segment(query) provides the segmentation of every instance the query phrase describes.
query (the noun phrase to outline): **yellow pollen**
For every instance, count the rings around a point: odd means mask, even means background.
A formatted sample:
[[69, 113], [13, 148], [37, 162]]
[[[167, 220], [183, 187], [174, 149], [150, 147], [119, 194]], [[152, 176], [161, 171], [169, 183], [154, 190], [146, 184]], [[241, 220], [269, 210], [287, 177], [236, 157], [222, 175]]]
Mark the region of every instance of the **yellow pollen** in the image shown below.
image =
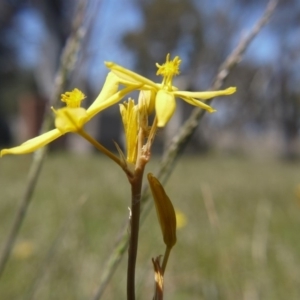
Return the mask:
[[164, 64], [160, 65], [157, 62], [156, 65], [158, 69], [156, 75], [161, 75], [165, 77], [172, 77], [179, 74], [180, 72], [179, 68], [181, 61], [178, 55], [173, 60], [169, 61], [170, 55], [171, 54], [167, 54], [166, 61]]
[[76, 108], [80, 107], [81, 102], [86, 96], [78, 89], [76, 88], [69, 92], [65, 92], [64, 94], [61, 94], [61, 101], [66, 103], [67, 107], [72, 108]]

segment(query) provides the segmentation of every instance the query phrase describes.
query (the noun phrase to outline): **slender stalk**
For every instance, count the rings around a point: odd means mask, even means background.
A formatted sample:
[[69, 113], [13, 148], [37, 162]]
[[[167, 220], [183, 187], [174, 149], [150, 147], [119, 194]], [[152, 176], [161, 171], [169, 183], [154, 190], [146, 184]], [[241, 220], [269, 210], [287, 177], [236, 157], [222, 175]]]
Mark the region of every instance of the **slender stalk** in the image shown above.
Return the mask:
[[98, 142], [91, 136], [82, 129], [78, 131], [77, 132], [77, 133], [88, 141], [97, 149], [106, 155], [115, 162], [121, 167], [123, 168], [123, 166], [119, 158], [102, 145]]
[[128, 179], [131, 185], [131, 204], [130, 227], [130, 231], [129, 246], [128, 255], [127, 278], [127, 300], [135, 300], [135, 270], [137, 253], [138, 245], [138, 240], [140, 216], [141, 205], [142, 187], [143, 176], [145, 167], [150, 158], [150, 149], [145, 150], [143, 147], [145, 138], [147, 133], [143, 127], [140, 127], [138, 135], [138, 152], [136, 164], [135, 171], [132, 177], [128, 176]]
[[34, 191], [46, 154], [46, 148], [42, 148], [37, 151], [34, 155], [33, 161], [32, 161], [29, 172], [26, 186], [14, 219], [6, 240], [5, 240], [3, 248], [0, 254], [0, 279], [3, 274], [8, 260], [18, 235], [24, 219], [26, 215], [29, 204], [31, 203], [32, 195]]
[[135, 180], [132, 180], [131, 185], [131, 191], [132, 195], [131, 204], [130, 227], [131, 228], [130, 233], [129, 244], [128, 257], [127, 280], [127, 300], [135, 300], [135, 271], [138, 243], [139, 226], [140, 216], [141, 194], [143, 174], [143, 169], [135, 175]]
[[128, 178], [132, 178], [133, 176], [132, 172], [129, 170], [128, 165], [111, 152], [97, 141], [91, 136], [82, 129], [75, 132], [84, 138], [88, 141], [97, 149], [103, 153], [116, 163], [121, 167], [128, 177]]
[[162, 275], [164, 274], [168, 260], [170, 253], [172, 248], [168, 247], [166, 247], [165, 252], [163, 259], [162, 265], [161, 270], [162, 268]]

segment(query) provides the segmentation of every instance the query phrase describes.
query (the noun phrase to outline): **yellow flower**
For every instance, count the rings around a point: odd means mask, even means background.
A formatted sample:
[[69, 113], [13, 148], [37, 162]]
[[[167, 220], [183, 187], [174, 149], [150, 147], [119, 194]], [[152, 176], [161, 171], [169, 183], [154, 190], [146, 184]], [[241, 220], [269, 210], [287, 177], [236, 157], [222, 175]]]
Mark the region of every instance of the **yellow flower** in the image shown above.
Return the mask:
[[61, 100], [66, 103], [66, 107], [55, 110], [53, 107], [52, 109], [55, 114], [55, 129], [49, 131], [41, 135], [29, 140], [17, 147], [1, 150], [0, 156], [8, 154], [24, 154], [33, 152], [65, 134], [69, 132], [79, 132], [86, 123], [99, 112], [116, 103], [133, 89], [133, 86], [118, 92], [118, 78], [111, 71], [107, 77], [103, 87], [100, 93], [96, 99], [88, 109], [80, 107], [81, 102], [86, 96], [79, 90], [75, 88], [74, 90], [61, 95]]
[[28, 240], [27, 241], [23, 241], [18, 243], [14, 248], [12, 253], [15, 258], [19, 260], [24, 260], [29, 258], [32, 257], [35, 252], [35, 244]]
[[134, 163], [136, 162], [137, 154], [137, 147], [138, 125], [138, 106], [134, 104], [134, 100], [133, 99], [129, 99], [127, 103], [120, 104], [120, 111], [124, 128], [125, 134], [126, 143], [127, 155], [127, 162], [135, 164]]
[[187, 223], [187, 219], [185, 214], [182, 212], [178, 210], [175, 210], [176, 217], [177, 229], [179, 229], [185, 227]]
[[162, 65], [156, 64], [158, 68], [157, 75], [163, 76], [163, 80], [161, 84], [152, 81], [140, 75], [112, 62], [105, 62], [106, 66], [115, 74], [118, 76], [121, 83], [127, 86], [136, 86], [141, 85], [136, 89], [145, 90], [150, 90], [155, 96], [150, 98], [155, 100], [155, 108], [158, 121], [157, 127], [164, 127], [173, 115], [176, 108], [176, 103], [175, 98], [177, 97], [182, 99], [188, 103], [206, 110], [210, 112], [216, 111], [210, 106], [198, 100], [198, 99], [205, 100], [213, 98], [217, 96], [228, 95], [232, 94], [236, 91], [236, 87], [231, 87], [224, 90], [214, 91], [198, 92], [178, 91], [178, 89], [172, 85], [173, 77], [180, 73], [179, 67], [181, 62], [180, 58], [177, 56], [172, 60], [169, 59], [170, 55], [168, 54], [166, 58], [166, 62]]

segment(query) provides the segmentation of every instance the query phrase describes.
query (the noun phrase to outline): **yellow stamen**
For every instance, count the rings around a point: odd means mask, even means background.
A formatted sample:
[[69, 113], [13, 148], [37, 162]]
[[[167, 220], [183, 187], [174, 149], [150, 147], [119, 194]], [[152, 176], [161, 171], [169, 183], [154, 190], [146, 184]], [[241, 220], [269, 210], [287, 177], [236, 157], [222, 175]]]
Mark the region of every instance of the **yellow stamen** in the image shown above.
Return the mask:
[[172, 87], [172, 82], [173, 76], [179, 75], [180, 71], [179, 67], [181, 62], [179, 56], [176, 56], [173, 60], [169, 61], [170, 55], [171, 54], [167, 54], [166, 61], [164, 64], [160, 65], [157, 62], [156, 65], [158, 69], [156, 75], [162, 75], [164, 78], [162, 84], [167, 87], [170, 88]]
[[61, 101], [66, 103], [67, 107], [72, 108], [76, 108], [80, 107], [81, 102], [86, 96], [78, 89], [76, 88], [72, 90], [74, 91], [68, 92], [63, 93], [65, 94], [61, 94]]

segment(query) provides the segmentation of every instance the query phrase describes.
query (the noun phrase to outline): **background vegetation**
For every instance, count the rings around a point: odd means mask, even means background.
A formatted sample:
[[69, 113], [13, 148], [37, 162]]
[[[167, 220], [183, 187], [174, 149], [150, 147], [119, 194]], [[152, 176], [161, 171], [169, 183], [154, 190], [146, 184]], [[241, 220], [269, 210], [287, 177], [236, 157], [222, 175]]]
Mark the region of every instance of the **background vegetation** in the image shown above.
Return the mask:
[[[280, 1], [271, 21], [262, 31], [225, 84], [239, 87], [235, 97], [212, 103], [218, 110], [217, 114], [204, 117], [185, 154], [165, 187], [177, 210], [186, 216], [187, 224], [178, 231], [178, 243], [172, 252], [166, 275], [166, 299], [300, 299], [299, 250], [300, 246], [298, 234], [300, 206], [299, 153], [299, 24], [300, 6], [297, 0]], [[221, 63], [262, 13], [268, 1], [179, 1], [173, 0], [153, 1], [88, 1], [81, 47], [73, 63], [73, 72], [67, 76], [60, 87], [55, 88], [53, 78], [59, 64], [60, 54], [75, 23], [76, 1], [0, 1], [0, 142], [4, 145], [15, 144], [37, 134], [44, 111], [48, 109], [55, 90], [58, 95], [60, 88], [67, 90], [80, 86], [88, 96], [88, 101], [92, 101], [99, 91], [107, 71], [103, 65], [103, 60], [112, 60], [154, 79], [154, 62], [163, 62], [167, 52], [181, 56], [183, 61], [181, 79], [175, 83], [187, 90], [207, 90]], [[91, 299], [98, 287], [108, 257], [119, 237], [127, 229], [128, 204], [127, 200], [129, 192], [125, 176], [110, 162], [85, 150], [88, 155], [53, 152], [46, 160], [20, 233], [0, 282], [0, 299]], [[0, 246], [4, 244], [20, 200], [26, 187], [26, 179], [31, 160], [30, 156], [6, 157], [0, 162]], [[162, 253], [163, 245], [155, 214], [152, 210], [141, 230], [141, 240], [138, 261], [138, 299], [151, 298], [153, 287], [153, 273], [150, 259]], [[109, 147], [113, 139], [119, 142], [122, 138], [120, 122], [113, 117], [117, 110], [110, 109], [88, 127], [88, 131]], [[105, 292], [104, 299], [124, 299], [126, 263], [124, 259]], [[178, 103], [180, 115], [173, 116], [174, 122], [158, 135], [157, 152], [178, 132], [178, 128], [189, 113], [189, 108]], [[82, 151], [82, 142], [61, 139], [57, 147]], [[158, 158], [148, 168], [152, 173], [159, 163]], [[205, 149], [208, 155], [197, 155]], [[216, 148], [221, 155], [211, 154]]]
[[[182, 59], [181, 74], [176, 83], [181, 89], [196, 90], [207, 90], [220, 65], [242, 37], [246, 35], [267, 6], [268, 0], [240, 1], [154, 0], [106, 1], [90, 0], [84, 2], [87, 10], [83, 25], [82, 47], [76, 55], [73, 72], [66, 80], [65, 91], [79, 86], [88, 96], [84, 105], [88, 106], [98, 93], [108, 72], [102, 61], [113, 61], [157, 81], [155, 63], [163, 63], [167, 52], [172, 56], [180, 55]], [[239, 91], [228, 100], [221, 99], [213, 103], [219, 113], [204, 119], [192, 142], [197, 151], [211, 147], [217, 147], [227, 150], [251, 150], [255, 147], [244, 146], [259, 137], [261, 146], [267, 146], [269, 150], [290, 158], [296, 157], [299, 152], [299, 117], [300, 111], [299, 92], [300, 45], [299, 38], [300, 2], [296, 0], [280, 1], [269, 23], [262, 30], [252, 43], [239, 65], [226, 81], [225, 86], [237, 86]], [[9, 1], [1, 0], [0, 5], [0, 31], [2, 38], [0, 42], [0, 119], [2, 132], [0, 136], [2, 143], [17, 143], [37, 134], [41, 119], [27, 112], [37, 110], [37, 115], [41, 115], [53, 93], [53, 78], [59, 64], [61, 51], [74, 27], [77, 1], [48, 0], [36, 1]], [[112, 145], [111, 138], [119, 142], [122, 138], [122, 124], [114, 117], [117, 107], [103, 113], [91, 127], [101, 141], [108, 146]], [[192, 108], [179, 102], [179, 112], [161, 139], [161, 143], [168, 141], [189, 113]], [[74, 149], [74, 143], [69, 142], [70, 149]]]
[[[300, 200], [296, 193], [299, 188], [299, 164], [290, 164], [271, 159], [255, 159], [208, 155], [185, 158], [179, 163], [166, 187], [176, 209], [185, 215], [187, 220], [186, 226], [178, 230], [178, 243], [172, 252], [166, 276], [166, 299], [298, 299], [300, 295], [299, 283], [300, 245], [298, 231], [300, 224]], [[98, 286], [105, 262], [119, 235], [124, 229], [128, 212], [127, 194], [129, 193], [126, 179], [116, 166], [100, 156], [79, 156], [66, 154], [48, 156], [31, 205], [9, 263], [0, 283], [1, 299], [91, 299]], [[26, 157], [9, 157], [1, 162], [0, 243], [3, 242], [20, 198], [30, 159]], [[141, 229], [141, 239], [138, 258], [138, 299], [151, 298], [153, 287], [152, 257], [162, 254], [164, 248], [155, 212], [151, 211]], [[126, 276], [126, 259], [124, 259], [104, 294], [104, 299], [124, 299]], [[156, 169], [156, 162], [152, 162], [151, 170]]]

